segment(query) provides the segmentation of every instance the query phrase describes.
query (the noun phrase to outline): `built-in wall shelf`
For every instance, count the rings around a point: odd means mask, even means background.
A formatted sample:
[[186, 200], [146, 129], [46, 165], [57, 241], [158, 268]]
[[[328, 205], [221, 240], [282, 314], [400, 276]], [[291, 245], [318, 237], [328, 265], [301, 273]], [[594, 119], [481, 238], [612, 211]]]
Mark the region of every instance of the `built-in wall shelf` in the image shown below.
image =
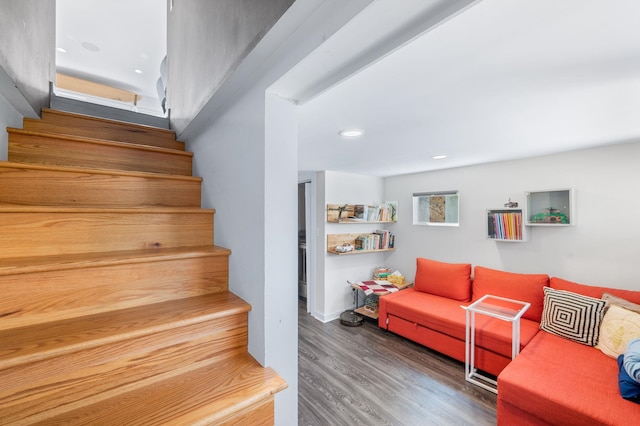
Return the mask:
[[556, 190], [530, 191], [526, 192], [526, 220], [525, 224], [528, 226], [575, 226], [575, 194], [573, 189], [558, 189]]
[[487, 237], [496, 241], [513, 242], [523, 242], [527, 241], [526, 228], [524, 225], [524, 215], [522, 209], [514, 208], [504, 208], [502, 209], [491, 209], [487, 210]]

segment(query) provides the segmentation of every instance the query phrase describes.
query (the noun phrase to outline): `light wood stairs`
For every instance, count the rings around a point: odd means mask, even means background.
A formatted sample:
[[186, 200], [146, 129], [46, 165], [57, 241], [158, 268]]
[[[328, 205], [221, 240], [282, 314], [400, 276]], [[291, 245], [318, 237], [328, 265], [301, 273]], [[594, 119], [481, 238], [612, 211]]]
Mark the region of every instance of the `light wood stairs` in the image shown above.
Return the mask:
[[228, 249], [213, 245], [214, 210], [200, 208], [202, 178], [192, 177], [192, 155], [171, 131], [43, 109], [41, 121], [25, 118], [22, 129], [9, 128], [8, 162], [0, 162], [0, 424], [177, 425], [266, 425], [274, 423], [274, 394], [287, 386], [272, 369], [260, 366], [247, 352], [247, 318], [250, 305], [228, 291]]

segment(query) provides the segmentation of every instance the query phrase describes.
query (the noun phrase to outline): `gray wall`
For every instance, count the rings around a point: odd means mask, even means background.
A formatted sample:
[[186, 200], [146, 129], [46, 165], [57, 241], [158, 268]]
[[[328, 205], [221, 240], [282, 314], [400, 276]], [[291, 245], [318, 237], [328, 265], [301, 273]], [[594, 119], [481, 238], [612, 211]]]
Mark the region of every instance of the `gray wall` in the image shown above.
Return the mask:
[[170, 0], [168, 16], [168, 44], [167, 99], [170, 110], [171, 127], [181, 133], [241, 62], [289, 7], [294, 0], [181, 0], [173, 2]]
[[[385, 227], [396, 235], [396, 250], [390, 253], [340, 257], [327, 255], [324, 241], [317, 241], [316, 301], [314, 316], [322, 320], [332, 320], [340, 310], [348, 309], [352, 303], [343, 284], [346, 280], [363, 279], [356, 274], [370, 274], [371, 268], [381, 264], [400, 271], [410, 280], [414, 280], [417, 256], [446, 262], [464, 263], [520, 273], [544, 273], [582, 284], [640, 290], [636, 263], [640, 257], [640, 223], [636, 219], [636, 212], [640, 211], [640, 169], [637, 164], [640, 153], [640, 142], [636, 142], [546, 156], [383, 178], [383, 200], [398, 200], [398, 221]], [[487, 238], [486, 209], [501, 208], [510, 198], [524, 208], [525, 191], [561, 189], [574, 188], [575, 194], [574, 227], [527, 227], [528, 240], [524, 242], [499, 242]], [[439, 190], [460, 190], [460, 227], [412, 225], [412, 193]], [[317, 197], [318, 228], [322, 230], [330, 225], [337, 227], [320, 234], [351, 232], [348, 227], [365, 225], [335, 225], [323, 223], [326, 203], [348, 202], [340, 197], [345, 191], [343, 182], [347, 179], [362, 186], [360, 190], [350, 195], [351, 199], [359, 193], [375, 192], [380, 185], [371, 177], [326, 172], [319, 174]], [[338, 181], [321, 176], [339, 176]]]
[[22, 115], [33, 116], [40, 113], [41, 108], [49, 106], [49, 82], [54, 81], [55, 71], [55, 0], [0, 0], [0, 63], [1, 73], [16, 85], [7, 84], [5, 79], [0, 78], [0, 90], [2, 94]]
[[[399, 201], [398, 221], [391, 230], [396, 234], [396, 251], [386, 257], [386, 265], [399, 269], [413, 280], [416, 257], [425, 257], [448, 262], [459, 262], [522, 273], [543, 273], [586, 284], [638, 290], [640, 286], [636, 263], [640, 257], [640, 222], [636, 219], [640, 206], [640, 169], [637, 164], [640, 153], [640, 142], [527, 159], [385, 178], [385, 198]], [[527, 227], [529, 240], [523, 243], [499, 242], [487, 239], [486, 209], [500, 208], [510, 199], [525, 204], [524, 191], [557, 189], [574, 188], [576, 197], [575, 227]], [[453, 189], [460, 190], [460, 227], [437, 227], [412, 225], [412, 193], [417, 192]]]

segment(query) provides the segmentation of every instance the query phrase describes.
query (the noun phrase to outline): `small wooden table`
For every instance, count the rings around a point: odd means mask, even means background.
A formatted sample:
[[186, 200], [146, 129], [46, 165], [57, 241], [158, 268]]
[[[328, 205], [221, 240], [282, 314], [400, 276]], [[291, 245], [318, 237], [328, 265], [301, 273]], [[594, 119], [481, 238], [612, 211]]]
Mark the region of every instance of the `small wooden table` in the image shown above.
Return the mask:
[[[365, 298], [365, 305], [356, 308], [355, 312], [361, 315], [374, 319], [378, 319], [378, 302], [377, 298], [390, 293], [405, 289], [413, 285], [413, 283], [406, 282], [402, 284], [394, 284], [384, 280], [369, 280], [351, 284], [353, 289], [364, 292]], [[375, 309], [366, 304], [366, 297], [371, 297], [375, 298]]]

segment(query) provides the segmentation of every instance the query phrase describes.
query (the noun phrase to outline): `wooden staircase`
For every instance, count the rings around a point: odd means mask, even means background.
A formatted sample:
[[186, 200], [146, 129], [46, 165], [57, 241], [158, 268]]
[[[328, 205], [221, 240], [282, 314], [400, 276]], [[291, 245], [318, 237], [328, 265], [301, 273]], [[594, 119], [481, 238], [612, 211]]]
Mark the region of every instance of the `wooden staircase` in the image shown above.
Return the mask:
[[268, 425], [274, 422], [273, 395], [287, 386], [273, 370], [260, 366], [247, 352], [247, 316], [251, 306], [228, 291], [228, 249], [213, 245], [213, 210], [200, 208], [201, 178], [192, 177], [192, 156], [170, 131], [43, 109], [41, 120], [24, 119], [23, 129], [9, 129], [9, 162], [0, 162], [0, 335], [0, 424], [181, 425]]

